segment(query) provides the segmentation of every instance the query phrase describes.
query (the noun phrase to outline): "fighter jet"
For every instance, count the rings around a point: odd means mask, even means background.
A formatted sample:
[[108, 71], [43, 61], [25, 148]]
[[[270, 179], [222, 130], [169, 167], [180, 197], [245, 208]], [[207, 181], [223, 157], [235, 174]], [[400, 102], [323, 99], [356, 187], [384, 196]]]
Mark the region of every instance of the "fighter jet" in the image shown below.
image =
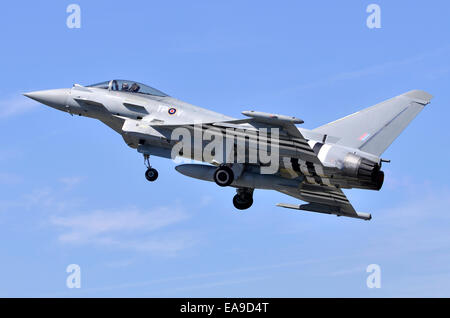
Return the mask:
[[[253, 193], [255, 189], [275, 190], [307, 203], [278, 203], [278, 207], [370, 220], [371, 214], [356, 211], [342, 190], [354, 188], [373, 190], [380, 190], [384, 180], [384, 173], [381, 169], [383, 162], [390, 162], [381, 158], [382, 154], [433, 97], [422, 90], [412, 90], [345, 117], [311, 130], [298, 127], [304, 121], [296, 117], [253, 111], [243, 111], [244, 118], [237, 119], [178, 100], [156, 89], [138, 82], [125, 80], [111, 80], [96, 84], [85, 86], [74, 84], [72, 88], [67, 88], [29, 92], [24, 95], [41, 103], [69, 114], [98, 119], [121, 135], [127, 145], [143, 155], [146, 167], [145, 176], [148, 181], [156, 181], [159, 172], [150, 165], [150, 156], [169, 158], [186, 158], [204, 162], [177, 165], [176, 170], [182, 174], [190, 177], [213, 182], [222, 187], [229, 186], [236, 188], [233, 204], [239, 210], [249, 209], [253, 202]], [[263, 157], [259, 151], [264, 147], [272, 153], [271, 172], [267, 159], [269, 152]], [[218, 140], [218, 136], [227, 136], [225, 145], [217, 142], [213, 148], [209, 142]], [[203, 156], [209, 150], [211, 156]]]

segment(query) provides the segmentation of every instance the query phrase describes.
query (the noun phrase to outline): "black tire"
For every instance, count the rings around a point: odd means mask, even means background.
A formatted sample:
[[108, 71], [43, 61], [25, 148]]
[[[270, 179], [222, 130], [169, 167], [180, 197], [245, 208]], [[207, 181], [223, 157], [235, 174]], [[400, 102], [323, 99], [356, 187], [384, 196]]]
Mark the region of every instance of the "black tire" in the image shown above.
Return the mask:
[[150, 168], [146, 170], [145, 175], [146, 179], [151, 182], [155, 181], [158, 177], [158, 171], [156, 169]]
[[249, 208], [251, 207], [253, 203], [253, 199], [251, 196], [247, 197], [243, 200], [241, 196], [237, 194], [233, 197], [233, 204], [235, 207], [236, 208], [240, 210], [244, 210]]
[[222, 166], [218, 168], [217, 168], [215, 172], [214, 173], [214, 180], [216, 184], [222, 187], [225, 187], [230, 185], [234, 180], [234, 174], [231, 168], [230, 168], [226, 166]]

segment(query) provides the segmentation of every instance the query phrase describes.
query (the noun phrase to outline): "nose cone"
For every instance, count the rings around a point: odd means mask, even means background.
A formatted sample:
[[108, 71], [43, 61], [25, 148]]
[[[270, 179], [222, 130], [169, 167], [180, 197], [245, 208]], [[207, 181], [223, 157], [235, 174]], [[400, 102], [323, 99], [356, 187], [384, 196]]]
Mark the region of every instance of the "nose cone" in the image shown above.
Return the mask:
[[67, 104], [67, 99], [70, 89], [63, 88], [63, 89], [44, 90], [40, 91], [36, 91], [22, 94], [25, 96], [46, 105], [60, 110], [64, 110]]

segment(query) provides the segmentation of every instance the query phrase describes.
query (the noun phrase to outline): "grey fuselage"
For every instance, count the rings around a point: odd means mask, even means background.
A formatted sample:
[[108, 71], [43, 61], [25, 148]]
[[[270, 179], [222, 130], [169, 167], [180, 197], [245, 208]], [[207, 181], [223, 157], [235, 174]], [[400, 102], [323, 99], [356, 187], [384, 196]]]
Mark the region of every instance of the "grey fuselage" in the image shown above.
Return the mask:
[[[86, 87], [75, 84], [72, 88], [32, 92], [24, 95], [52, 107], [71, 114], [98, 119], [120, 134], [128, 145], [143, 153], [147, 152], [152, 155], [170, 158], [170, 150], [178, 140], [171, 140], [171, 126], [176, 127], [204, 123], [216, 123], [233, 121], [237, 119], [216, 112], [187, 103], [169, 96], [163, 96], [149, 95], [95, 87]], [[380, 189], [379, 180], [373, 180], [373, 175], [361, 179], [359, 168], [364, 160], [369, 163], [369, 174], [379, 171], [381, 165], [380, 158], [371, 154], [355, 149], [336, 144], [337, 137], [324, 135], [307, 129], [298, 128], [323, 165], [319, 171], [309, 171], [309, 167], [301, 164], [301, 159], [292, 147], [280, 145], [280, 153], [285, 154], [280, 157], [280, 170], [276, 173], [283, 178], [297, 180], [302, 183], [308, 177], [307, 182], [349, 188]], [[168, 111], [172, 108], [176, 111], [172, 114]], [[134, 127], [142, 127], [140, 131]], [[248, 127], [243, 123], [242, 128]]]

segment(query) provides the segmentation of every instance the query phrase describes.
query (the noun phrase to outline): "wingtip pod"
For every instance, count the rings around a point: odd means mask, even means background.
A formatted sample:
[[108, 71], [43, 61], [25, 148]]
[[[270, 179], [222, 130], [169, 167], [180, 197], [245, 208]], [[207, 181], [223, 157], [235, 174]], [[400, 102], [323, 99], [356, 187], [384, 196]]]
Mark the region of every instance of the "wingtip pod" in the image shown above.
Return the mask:
[[410, 91], [405, 93], [400, 96], [402, 96], [407, 97], [421, 104], [425, 105], [429, 104], [431, 100], [433, 97], [434, 96], [422, 90], [412, 90]]

